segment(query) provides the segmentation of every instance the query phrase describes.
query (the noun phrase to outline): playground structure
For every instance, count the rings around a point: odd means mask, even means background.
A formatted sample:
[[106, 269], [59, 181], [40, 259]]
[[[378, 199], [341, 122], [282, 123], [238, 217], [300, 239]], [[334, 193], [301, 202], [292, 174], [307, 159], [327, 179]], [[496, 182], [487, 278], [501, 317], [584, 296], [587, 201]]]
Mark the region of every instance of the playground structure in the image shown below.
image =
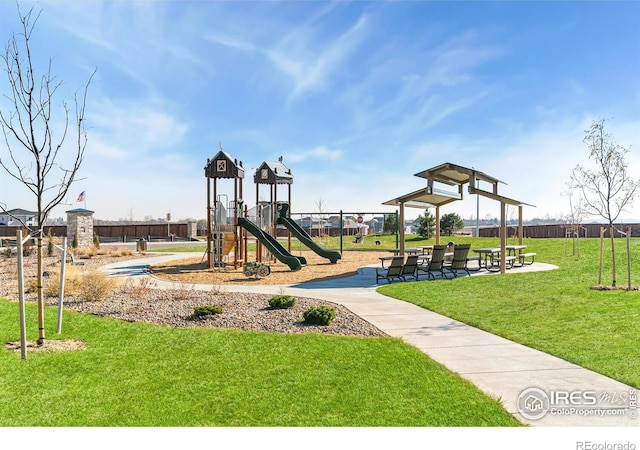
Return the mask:
[[[233, 249], [233, 269], [249, 264], [245, 274], [248, 276], [269, 274], [264, 268], [258, 273], [257, 268], [264, 267], [263, 261], [271, 262], [276, 259], [285, 264], [293, 271], [299, 270], [308, 263], [304, 257], [291, 255], [291, 234], [295, 235], [299, 240], [319, 255], [335, 263], [342, 257], [340, 252], [324, 249], [315, 243], [311, 237], [288, 216], [291, 200], [291, 186], [293, 179], [291, 172], [282, 162], [282, 157], [277, 163], [263, 162], [254, 173], [254, 181], [256, 185], [256, 206], [249, 210], [242, 199], [242, 182], [244, 175], [242, 164], [221, 149], [213, 159], [208, 159], [205, 174], [207, 178], [207, 263], [209, 268], [226, 267], [229, 255]], [[233, 199], [229, 200], [225, 194], [218, 194], [218, 183], [219, 179], [232, 179], [234, 188]], [[256, 261], [247, 262], [248, 240], [247, 232], [256, 237]], [[277, 239], [277, 227], [279, 223], [289, 230], [286, 249]], [[287, 185], [288, 189], [287, 201], [278, 201], [278, 187], [281, 183]], [[270, 189], [268, 201], [260, 201], [260, 185], [268, 185]], [[213, 180], [213, 198], [210, 192]], [[215, 202], [212, 206], [212, 197]]]
[[334, 265], [342, 256], [340, 252], [325, 249], [319, 246], [305, 230], [293, 220], [289, 216], [288, 212], [289, 208], [289, 204], [279, 204], [279, 216], [277, 219], [277, 224], [283, 225], [289, 232], [289, 239], [291, 234], [294, 234], [298, 239], [301, 242], [313, 251], [320, 256], [329, 260]]
[[[243, 203], [242, 198], [242, 181], [244, 177], [244, 169], [241, 162], [233, 158], [221, 149], [213, 159], [208, 159], [205, 168], [205, 175], [207, 179], [207, 247], [206, 251], [208, 268], [226, 266], [225, 258], [233, 250], [233, 265], [234, 269], [242, 265], [243, 257], [246, 252], [246, 246], [240, 246], [241, 242], [246, 240], [243, 231], [238, 225], [238, 220], [242, 212]], [[225, 194], [218, 194], [218, 182], [222, 179], [233, 179], [234, 197], [230, 202]], [[213, 197], [211, 190], [213, 181]], [[215, 202], [212, 205], [212, 197]], [[227, 201], [222, 203], [223, 198]]]

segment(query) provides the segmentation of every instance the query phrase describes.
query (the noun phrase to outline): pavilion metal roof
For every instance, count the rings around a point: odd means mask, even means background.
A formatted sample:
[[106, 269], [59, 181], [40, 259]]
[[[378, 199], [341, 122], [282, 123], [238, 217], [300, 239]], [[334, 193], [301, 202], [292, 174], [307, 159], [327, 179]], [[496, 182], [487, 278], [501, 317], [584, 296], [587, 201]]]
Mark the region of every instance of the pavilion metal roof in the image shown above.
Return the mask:
[[461, 199], [461, 195], [457, 193], [449, 193], [438, 190], [433, 190], [431, 194], [424, 188], [396, 198], [383, 203], [383, 205], [392, 206], [399, 206], [401, 203], [408, 207], [421, 208], [436, 207], [444, 205]]
[[[481, 171], [474, 169], [450, 163], [444, 163], [415, 174], [415, 176], [427, 179], [427, 187], [412, 192], [382, 203], [388, 206], [398, 206], [402, 204], [409, 207], [419, 208], [438, 207], [459, 200], [463, 199], [463, 184], [469, 184], [468, 193], [476, 194], [512, 205], [519, 206], [523, 205], [534, 206], [523, 202], [503, 196], [498, 194], [498, 184], [504, 182]], [[434, 187], [434, 182], [458, 187], [457, 192], [448, 191]], [[480, 189], [476, 184], [477, 180], [489, 183], [493, 185], [492, 191]]]
[[450, 163], [444, 163], [442, 164], [415, 174], [418, 177], [428, 179], [450, 185], [457, 185], [469, 183], [472, 178], [494, 184], [500, 183], [507, 184], [502, 181], [483, 172], [470, 168]]

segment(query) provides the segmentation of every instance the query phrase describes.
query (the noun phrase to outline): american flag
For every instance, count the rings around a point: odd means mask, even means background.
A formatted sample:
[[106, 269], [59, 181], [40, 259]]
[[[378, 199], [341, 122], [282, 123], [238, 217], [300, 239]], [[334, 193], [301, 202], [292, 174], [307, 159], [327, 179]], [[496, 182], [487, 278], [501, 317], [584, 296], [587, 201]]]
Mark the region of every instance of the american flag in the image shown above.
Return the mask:
[[78, 202], [82, 202], [85, 201], [85, 191], [82, 191], [80, 195], [78, 197], [76, 201]]

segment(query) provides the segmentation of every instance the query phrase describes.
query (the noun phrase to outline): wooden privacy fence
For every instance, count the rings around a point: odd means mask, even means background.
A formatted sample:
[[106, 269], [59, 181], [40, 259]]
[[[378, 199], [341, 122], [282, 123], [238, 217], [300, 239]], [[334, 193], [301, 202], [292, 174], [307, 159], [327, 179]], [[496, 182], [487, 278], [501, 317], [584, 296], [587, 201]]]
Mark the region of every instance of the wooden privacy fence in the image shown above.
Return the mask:
[[[162, 238], [168, 239], [172, 236], [179, 239], [188, 239], [188, 223], [172, 223], [170, 224], [142, 224], [120, 225], [94, 225], [93, 229], [101, 241], [108, 242], [118, 242], [131, 241], [142, 238], [146, 239], [153, 238], [159, 239]], [[44, 236], [50, 235], [60, 237], [66, 236], [67, 232], [67, 225], [58, 225], [56, 226], [47, 226], [43, 227]], [[0, 239], [6, 239], [15, 240], [16, 231], [21, 227], [7, 226], [2, 226], [0, 229]]]
[[[570, 226], [558, 224], [550, 225], [531, 225], [523, 226], [523, 236], [526, 238], [563, 238], [571, 236]], [[608, 228], [607, 224], [584, 224], [579, 227], [580, 237], [587, 237], [596, 238], [600, 236], [600, 227]], [[479, 233], [481, 237], [499, 237], [500, 227], [493, 227], [489, 228], [480, 228]], [[614, 227], [619, 230], [624, 231], [625, 227], [631, 227], [631, 236], [640, 236], [640, 224], [614, 224]], [[517, 236], [518, 233], [517, 226], [507, 226], [507, 230], [508, 236]], [[621, 233], [616, 233], [616, 237], [624, 237]]]

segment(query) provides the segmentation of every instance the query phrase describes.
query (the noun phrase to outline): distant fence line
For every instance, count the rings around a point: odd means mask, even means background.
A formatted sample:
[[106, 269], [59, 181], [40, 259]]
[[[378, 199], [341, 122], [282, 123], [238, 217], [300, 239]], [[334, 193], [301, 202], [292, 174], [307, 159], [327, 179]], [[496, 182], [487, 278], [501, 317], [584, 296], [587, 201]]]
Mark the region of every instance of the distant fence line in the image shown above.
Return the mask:
[[[567, 225], [553, 224], [549, 225], [529, 225], [523, 226], [523, 236], [526, 238], [565, 238], [569, 230]], [[600, 228], [604, 227], [608, 229], [608, 225], [604, 224], [582, 224], [580, 230], [580, 237], [588, 237], [592, 238], [600, 236]], [[499, 237], [500, 233], [500, 226], [488, 228], [480, 228], [479, 233], [480, 237]], [[640, 224], [614, 224], [615, 228], [623, 232], [626, 226], [631, 228], [631, 236], [635, 236], [640, 237]], [[511, 225], [506, 227], [508, 236], [517, 236], [519, 227]], [[624, 237], [619, 233], [615, 233], [617, 237]], [[609, 236], [607, 230], [606, 236]]]
[[[189, 223], [173, 223], [171, 224], [139, 224], [117, 225], [94, 225], [94, 231], [102, 242], [118, 242], [133, 241], [141, 238], [148, 239], [168, 239], [171, 235], [172, 239], [189, 240], [193, 237], [189, 235]], [[566, 225], [554, 224], [550, 225], [529, 225], [523, 226], [523, 233], [525, 238], [566, 238], [568, 229]], [[581, 226], [580, 237], [599, 237], [601, 227], [606, 227], [606, 224], [585, 224]], [[323, 236], [339, 236], [339, 228], [305, 228], [313, 237]], [[44, 235], [67, 236], [67, 225], [43, 226]], [[500, 237], [500, 226], [492, 227], [480, 228], [479, 233], [480, 237]], [[14, 239], [17, 231], [20, 227], [10, 226], [1, 226], [0, 231], [0, 237]], [[622, 231], [627, 227], [631, 227], [631, 236], [640, 237], [640, 223], [633, 224], [614, 224], [615, 228]], [[517, 226], [507, 226], [507, 236], [517, 236]], [[278, 237], [287, 236], [287, 230], [278, 228]], [[206, 235], [206, 231], [198, 230], [198, 236]], [[344, 229], [344, 235], [353, 234]], [[615, 237], [624, 237], [619, 232]], [[472, 230], [471, 236], [475, 236], [475, 230]]]
[[[143, 238], [146, 240], [151, 239], [169, 238], [180, 239], [190, 239], [189, 232], [189, 224], [185, 223], [173, 223], [169, 224], [139, 224], [117, 225], [93, 225], [94, 232], [102, 242], [120, 242], [131, 241]], [[43, 232], [45, 236], [50, 235], [59, 237], [67, 235], [67, 225], [56, 225], [54, 226], [43, 226]], [[16, 235], [16, 231], [21, 227], [9, 226], [2, 226], [0, 229], [0, 237], [13, 239]]]

